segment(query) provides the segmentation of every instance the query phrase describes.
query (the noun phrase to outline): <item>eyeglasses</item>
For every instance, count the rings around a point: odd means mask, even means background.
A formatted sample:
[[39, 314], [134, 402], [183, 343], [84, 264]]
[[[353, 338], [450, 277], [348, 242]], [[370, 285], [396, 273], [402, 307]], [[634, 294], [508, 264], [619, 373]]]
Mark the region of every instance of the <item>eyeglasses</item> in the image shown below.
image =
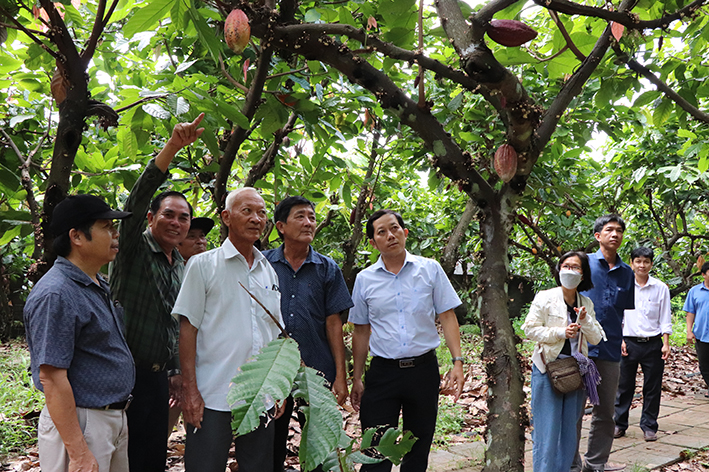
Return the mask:
[[582, 273], [583, 270], [581, 266], [570, 265], [568, 264], [564, 264], [559, 267], [563, 270], [571, 270], [577, 272]]

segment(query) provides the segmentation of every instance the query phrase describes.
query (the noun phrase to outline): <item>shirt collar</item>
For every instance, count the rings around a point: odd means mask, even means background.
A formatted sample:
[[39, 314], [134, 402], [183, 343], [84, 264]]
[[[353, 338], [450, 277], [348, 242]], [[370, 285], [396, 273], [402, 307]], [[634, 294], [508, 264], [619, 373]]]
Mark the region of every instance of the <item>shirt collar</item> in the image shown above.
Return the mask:
[[651, 276], [648, 276], [648, 280], [644, 286], [640, 287], [640, 286], [634, 276], [634, 278], [635, 286], [641, 288], [647, 287], [653, 285], [657, 285], [661, 282], [659, 280]]
[[[382, 259], [381, 254], [377, 261], [373, 264], [373, 268], [376, 270], [380, 269], [389, 272], [386, 267]], [[405, 249], [405, 261], [402, 266], [402, 271], [409, 263], [413, 264], [414, 260], [413, 256]]]
[[[600, 248], [599, 249], [599, 250], [591, 255], [592, 256], [593, 256], [600, 261], [603, 261], [608, 266], [608, 262], [606, 261], [604, 256]], [[614, 266], [613, 269], [626, 265], [617, 253], [616, 254], [616, 261]]]
[[[287, 263], [284, 253], [284, 244], [282, 244], [274, 250], [274, 254], [277, 262]], [[314, 250], [310, 244], [309, 246], [309, 250], [303, 264], [311, 263], [320, 264], [322, 263], [322, 261], [314, 258]]]
[[[244, 255], [235, 247], [228, 237], [227, 237], [222, 245], [223, 254], [225, 259], [228, 259], [236, 257], [240, 257], [243, 259], [245, 259]], [[252, 264], [252, 268], [256, 264], [260, 262], [266, 258], [263, 255], [259, 250], [252, 246], [252, 253], [254, 256], [254, 264]]]
[[[60, 270], [68, 277], [76, 282], [86, 286], [97, 285], [89, 276], [78, 267], [70, 261], [62, 256], [58, 256], [54, 264]], [[101, 276], [97, 273], [97, 278], [102, 288], [106, 289], [104, 286], [105, 282]]]
[[[155, 253], [164, 253], [164, 251], [155, 239], [151, 232], [149, 228], [147, 228], [144, 233], [147, 243], [151, 250]], [[177, 262], [184, 264], [185, 261], [177, 249], [178, 248], [173, 248], [172, 253], [172, 257], [173, 265]]]

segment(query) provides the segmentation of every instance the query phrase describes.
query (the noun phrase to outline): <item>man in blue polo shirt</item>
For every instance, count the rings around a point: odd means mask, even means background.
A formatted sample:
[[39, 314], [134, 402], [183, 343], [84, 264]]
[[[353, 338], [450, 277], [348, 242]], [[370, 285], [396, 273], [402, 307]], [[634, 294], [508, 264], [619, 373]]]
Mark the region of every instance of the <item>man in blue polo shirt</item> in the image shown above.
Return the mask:
[[[620, 372], [623, 315], [625, 309], [634, 309], [634, 274], [631, 268], [621, 260], [617, 253], [618, 249], [622, 243], [626, 224], [618, 214], [610, 214], [598, 218], [594, 225], [594, 236], [601, 247], [595, 254], [588, 254], [594, 288], [583, 293], [593, 301], [596, 317], [602, 326], [607, 338], [594, 346], [589, 344], [589, 356], [595, 363], [602, 379], [597, 389], [600, 401], [599, 405], [594, 406], [584, 463], [582, 464], [578, 453], [571, 470], [585, 472], [622, 470], [624, 465], [608, 463], [614, 437], [614, 407]], [[579, 419], [579, 438], [581, 421]]]
[[119, 305], [111, 301], [109, 286], [98, 273], [101, 267], [113, 260], [118, 252], [118, 232], [112, 220], [132, 216], [129, 212], [114, 211], [100, 198], [88, 195], [68, 196], [57, 206], [52, 214], [51, 229], [55, 236], [53, 247], [58, 256], [53, 266], [33, 288], [23, 309], [27, 342], [30, 351], [32, 376], [35, 386], [45, 393], [46, 405], [40, 415], [38, 430], [39, 458], [42, 472], [86, 471], [128, 472], [128, 432], [125, 412], [135, 380], [135, 370], [132, 356], [124, 335], [123, 312]]
[[[306, 365], [320, 371], [330, 385], [338, 403], [342, 405], [348, 397], [347, 374], [345, 363], [345, 351], [340, 313], [354, 306], [340, 269], [332, 259], [317, 252], [311, 246], [316, 231], [316, 218], [313, 203], [301, 196], [290, 196], [280, 202], [275, 210], [274, 219], [279, 236], [283, 239], [283, 244], [276, 249], [264, 251], [264, 255], [268, 259], [278, 275], [281, 294], [281, 311], [287, 332], [298, 342], [302, 359]], [[275, 452], [274, 471], [283, 471], [289, 423], [293, 408], [293, 399], [289, 396], [284, 414], [276, 421], [276, 437], [274, 443]]]
[[[687, 313], [686, 317], [687, 333], [687, 340], [688, 344], [695, 343], [697, 356], [699, 363], [699, 368], [705, 382], [709, 387], [709, 262], [705, 262], [701, 268], [701, 274], [704, 280], [703, 282], [691, 288], [687, 296], [683, 309]], [[709, 391], [706, 395], [709, 396]]]

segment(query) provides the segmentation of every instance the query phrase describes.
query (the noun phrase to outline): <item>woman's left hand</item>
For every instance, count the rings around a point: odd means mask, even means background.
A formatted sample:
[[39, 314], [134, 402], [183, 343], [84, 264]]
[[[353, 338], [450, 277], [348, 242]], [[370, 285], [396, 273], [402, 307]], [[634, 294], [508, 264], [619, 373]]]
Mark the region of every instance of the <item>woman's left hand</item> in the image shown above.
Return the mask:
[[585, 319], [587, 312], [585, 305], [580, 307], [575, 307], [574, 309], [576, 312], [578, 316], [578, 320], [582, 320]]

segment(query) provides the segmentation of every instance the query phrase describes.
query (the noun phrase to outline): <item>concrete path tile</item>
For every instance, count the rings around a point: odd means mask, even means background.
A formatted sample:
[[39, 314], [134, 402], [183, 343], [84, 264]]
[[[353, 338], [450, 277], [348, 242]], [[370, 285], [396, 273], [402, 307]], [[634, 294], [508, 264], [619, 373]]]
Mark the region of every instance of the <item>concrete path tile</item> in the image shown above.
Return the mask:
[[706, 430], [700, 434], [698, 430], [690, 429], [681, 433], [663, 436], [659, 438], [657, 442], [663, 444], [669, 444], [689, 448], [697, 449], [709, 446], [709, 436], [706, 435]]

